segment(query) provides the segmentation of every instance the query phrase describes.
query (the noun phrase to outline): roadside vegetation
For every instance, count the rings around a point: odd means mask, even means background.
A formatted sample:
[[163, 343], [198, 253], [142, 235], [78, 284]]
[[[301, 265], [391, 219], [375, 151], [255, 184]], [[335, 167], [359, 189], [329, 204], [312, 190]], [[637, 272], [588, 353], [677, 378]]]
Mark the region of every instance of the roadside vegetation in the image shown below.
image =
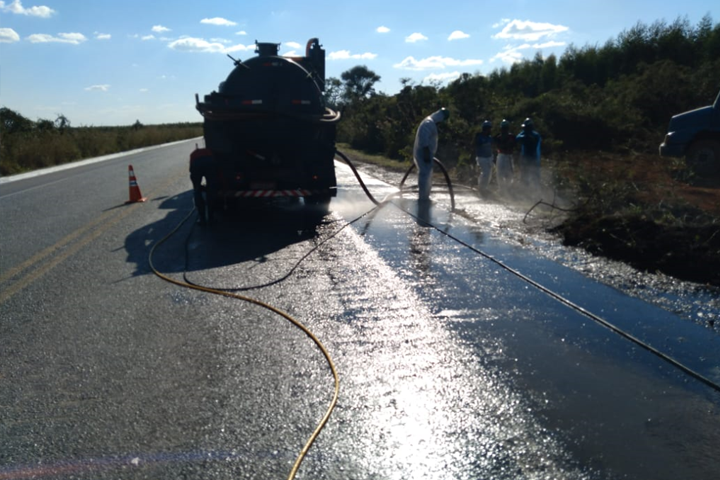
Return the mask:
[[569, 46], [561, 56], [537, 54], [533, 59], [520, 62], [485, 75], [465, 73], [445, 87], [438, 84], [416, 84], [406, 78], [400, 92], [392, 96], [376, 92], [374, 86], [381, 78], [365, 66], [357, 66], [326, 82], [326, 102], [344, 114], [338, 128], [338, 140], [365, 154], [370, 161], [382, 157], [386, 166], [394, 161], [402, 171], [410, 165], [416, 126], [426, 116], [442, 106], [451, 110], [450, 120], [439, 127], [440, 143], [437, 155], [453, 172], [456, 181], [474, 186], [476, 179], [471, 143], [483, 120], [492, 120], [495, 134], [502, 119], [510, 120], [513, 132], [518, 132], [524, 119], [530, 116], [543, 139], [542, 147], [544, 178], [552, 178], [552, 185], [545, 185], [572, 200], [561, 226], [555, 228], [567, 244], [583, 246], [591, 252], [627, 262], [646, 271], [660, 271], [673, 276], [710, 285], [720, 285], [720, 178], [700, 178], [682, 162], [659, 157], [658, 149], [672, 115], [711, 104], [720, 91], [720, 26], [707, 15], [695, 27], [683, 18], [670, 23], [661, 20], [649, 25], [639, 23], [602, 45]]
[[191, 138], [202, 136], [202, 123], [181, 123], [146, 126], [137, 121], [132, 126], [104, 127], [94, 127], [90, 126], [72, 127], [70, 120], [60, 114], [55, 120], [41, 119], [33, 121], [10, 109], [3, 107], [0, 111], [0, 175], [5, 176], [62, 164], [78, 160]]

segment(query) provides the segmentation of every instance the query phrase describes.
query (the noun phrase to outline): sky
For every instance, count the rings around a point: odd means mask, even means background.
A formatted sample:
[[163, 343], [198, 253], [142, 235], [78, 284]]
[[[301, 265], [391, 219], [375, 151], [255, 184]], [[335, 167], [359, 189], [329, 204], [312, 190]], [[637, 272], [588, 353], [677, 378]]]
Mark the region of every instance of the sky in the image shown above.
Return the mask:
[[555, 0], [449, 1], [367, 0], [348, 2], [341, 0], [286, 1], [234, 0], [122, 0], [0, 0], [0, 104], [32, 119], [56, 119], [61, 113], [75, 126], [149, 124], [202, 121], [195, 107], [195, 94], [202, 96], [216, 89], [234, 67], [227, 55], [242, 60], [255, 56], [255, 41], [281, 44], [280, 55], [303, 55], [308, 39], [317, 37], [326, 52], [326, 77], [337, 77], [357, 65], [364, 65], [381, 77], [375, 90], [391, 95], [400, 91], [402, 78], [410, 78], [414, 84], [447, 83], [462, 73], [485, 74], [535, 56], [538, 51], [546, 57], [553, 53], [559, 58], [568, 46], [602, 45], [636, 24], [687, 19], [694, 27], [708, 13], [714, 24], [720, 22], [720, 3], [716, 0]]

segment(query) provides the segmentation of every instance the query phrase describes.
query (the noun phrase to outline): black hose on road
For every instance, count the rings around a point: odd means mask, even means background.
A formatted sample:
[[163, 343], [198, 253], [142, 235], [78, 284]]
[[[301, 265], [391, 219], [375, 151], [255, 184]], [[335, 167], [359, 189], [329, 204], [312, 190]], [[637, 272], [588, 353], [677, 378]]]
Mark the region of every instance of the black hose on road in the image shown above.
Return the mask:
[[[455, 211], [455, 201], [453, 187], [447, 170], [438, 158], [433, 158], [434, 163], [439, 166], [445, 178], [448, 188], [451, 199], [451, 211]], [[414, 162], [407, 171], [403, 177], [399, 185], [399, 189], [402, 191], [405, 182], [410, 173], [412, 172], [415, 167]]]

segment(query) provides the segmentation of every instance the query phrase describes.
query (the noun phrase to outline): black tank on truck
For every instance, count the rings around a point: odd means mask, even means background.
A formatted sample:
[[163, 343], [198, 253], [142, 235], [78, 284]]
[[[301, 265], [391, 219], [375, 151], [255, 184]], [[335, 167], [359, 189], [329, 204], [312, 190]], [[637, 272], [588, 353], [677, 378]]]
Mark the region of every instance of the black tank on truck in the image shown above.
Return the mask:
[[279, 44], [256, 42], [255, 57], [242, 61], [233, 59], [235, 67], [217, 89], [200, 100], [196, 94], [196, 107], [204, 119], [204, 136], [206, 148], [198, 149], [191, 154], [191, 178], [205, 177], [203, 188], [208, 205], [212, 209], [235, 199], [286, 197], [304, 197], [307, 203], [327, 202], [335, 195], [336, 181], [334, 166], [336, 127], [340, 114], [326, 107], [323, 95], [325, 80], [325, 53], [317, 38], [307, 41], [305, 56], [286, 57], [278, 55]]

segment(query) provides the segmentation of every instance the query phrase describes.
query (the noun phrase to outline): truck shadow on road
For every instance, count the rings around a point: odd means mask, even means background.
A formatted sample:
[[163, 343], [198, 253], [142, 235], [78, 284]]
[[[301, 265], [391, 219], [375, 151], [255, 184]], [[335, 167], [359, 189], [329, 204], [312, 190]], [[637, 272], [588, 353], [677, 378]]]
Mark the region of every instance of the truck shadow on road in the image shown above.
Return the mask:
[[[319, 236], [318, 230], [320, 226], [331, 221], [327, 207], [305, 205], [301, 199], [286, 199], [245, 204], [218, 212], [208, 227], [196, 225], [197, 213], [193, 211], [193, 196], [191, 190], [181, 194], [156, 201], [161, 201], [159, 209], [169, 210], [168, 214], [162, 219], [139, 228], [126, 237], [125, 248], [128, 255], [127, 261], [136, 265], [132, 276], [144, 275], [152, 272], [149, 261], [151, 249], [159, 242], [163, 242], [153, 253], [153, 265], [162, 273], [198, 272], [234, 266], [235, 274], [239, 268], [248, 273], [261, 264], [272, 262], [279, 264], [283, 261], [291, 262], [293, 257], [302, 255], [299, 250], [292, 253], [275, 255], [292, 245], [307, 242], [307, 251], [316, 245], [311, 240]], [[185, 218], [186, 220], [173, 234], [166, 238]]]

